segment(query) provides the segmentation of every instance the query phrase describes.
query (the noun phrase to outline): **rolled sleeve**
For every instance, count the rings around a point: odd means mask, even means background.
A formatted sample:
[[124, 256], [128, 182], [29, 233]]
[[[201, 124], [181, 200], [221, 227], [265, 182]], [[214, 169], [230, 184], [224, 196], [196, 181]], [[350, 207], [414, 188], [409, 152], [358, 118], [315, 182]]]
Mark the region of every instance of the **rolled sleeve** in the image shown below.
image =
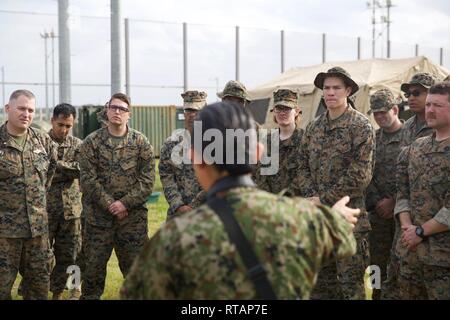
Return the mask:
[[411, 212], [411, 205], [409, 200], [405, 199], [397, 199], [396, 204], [394, 210], [394, 214], [396, 217], [399, 213], [404, 212]]
[[439, 223], [445, 225], [450, 229], [450, 209], [446, 208], [447, 207], [442, 207], [438, 212], [433, 219], [437, 221]]

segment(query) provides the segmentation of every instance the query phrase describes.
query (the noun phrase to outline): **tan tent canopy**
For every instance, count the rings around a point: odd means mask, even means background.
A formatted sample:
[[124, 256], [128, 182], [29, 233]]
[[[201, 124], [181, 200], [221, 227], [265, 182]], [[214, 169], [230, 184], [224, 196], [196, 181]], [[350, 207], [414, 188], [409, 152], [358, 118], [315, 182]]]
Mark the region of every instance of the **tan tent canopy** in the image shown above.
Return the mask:
[[292, 68], [271, 81], [248, 91], [253, 102], [250, 107], [258, 122], [265, 122], [264, 127], [273, 127], [274, 123], [269, 111], [272, 106], [272, 93], [279, 88], [286, 88], [299, 92], [299, 104], [303, 111], [301, 124], [304, 128], [310, 121], [314, 119], [322, 96], [322, 91], [314, 86], [313, 82], [317, 74], [326, 71], [335, 66], [343, 67], [359, 85], [360, 90], [353, 96], [357, 110], [367, 115], [369, 107], [370, 94], [380, 89], [386, 88], [391, 90], [396, 97], [401, 97], [400, 84], [410, 80], [413, 75], [419, 72], [427, 72], [433, 74], [439, 79], [444, 79], [450, 72], [446, 69], [433, 63], [424, 56], [405, 59], [375, 59], [340, 62], [331, 62], [313, 66]]

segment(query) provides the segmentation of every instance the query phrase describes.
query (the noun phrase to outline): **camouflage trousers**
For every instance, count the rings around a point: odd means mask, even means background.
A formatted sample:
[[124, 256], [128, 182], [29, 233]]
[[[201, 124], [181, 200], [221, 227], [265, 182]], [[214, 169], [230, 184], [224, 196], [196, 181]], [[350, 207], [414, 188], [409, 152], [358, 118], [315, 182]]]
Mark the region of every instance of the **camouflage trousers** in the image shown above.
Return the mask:
[[450, 300], [450, 267], [444, 267], [427, 265], [420, 262], [415, 252], [408, 252], [401, 260], [400, 266], [399, 283], [400, 298], [404, 300]]
[[355, 237], [357, 245], [357, 253], [351, 257], [335, 261], [325, 266], [320, 270], [317, 282], [311, 294], [311, 299], [316, 300], [332, 300], [337, 299], [344, 300], [362, 300], [366, 299], [364, 282], [365, 270], [369, 264], [369, 255], [368, 233], [355, 233]]
[[392, 247], [390, 253], [390, 257], [386, 272], [386, 280], [382, 283], [381, 292], [381, 300], [396, 300], [400, 299], [399, 290], [399, 285], [398, 281], [400, 269], [400, 257], [405, 248], [399, 248], [398, 242], [400, 237], [401, 231], [398, 221], [394, 220], [395, 222], [395, 227], [394, 238], [392, 243]]
[[67, 270], [68, 267], [76, 264], [76, 259], [81, 247], [81, 227], [80, 218], [66, 220], [62, 217], [56, 217], [49, 215], [49, 238], [51, 247], [52, 247], [55, 259], [55, 265], [52, 271], [50, 279], [50, 291], [54, 293], [60, 293], [64, 291], [68, 277]]
[[82, 294], [81, 299], [88, 300], [100, 299], [104, 291], [107, 267], [113, 248], [117, 257], [120, 270], [125, 278], [135, 258], [140, 252], [148, 238], [148, 228], [146, 220], [138, 221], [132, 221], [133, 217], [129, 216], [121, 223], [116, 222], [112, 228], [96, 226], [86, 222], [84, 234], [85, 235], [83, 248], [84, 252], [85, 266], [84, 275], [82, 275]]
[[[393, 218], [389, 219], [384, 219], [380, 217], [374, 212], [370, 212], [369, 215], [370, 224], [372, 229], [369, 235], [370, 261], [370, 265], [375, 265], [379, 267], [381, 272], [380, 276], [382, 281], [387, 278], [387, 267], [389, 264], [391, 250], [395, 232], [395, 222]], [[382, 293], [387, 287], [381, 285], [380, 289], [373, 289], [372, 294], [372, 300], [380, 300]]]
[[47, 235], [43, 235], [32, 238], [25, 239], [21, 238], [0, 238], [0, 300], [11, 299], [11, 291], [19, 270], [20, 269], [26, 287], [23, 291], [23, 296], [25, 300], [47, 300], [50, 283], [50, 271], [49, 258], [52, 256]]

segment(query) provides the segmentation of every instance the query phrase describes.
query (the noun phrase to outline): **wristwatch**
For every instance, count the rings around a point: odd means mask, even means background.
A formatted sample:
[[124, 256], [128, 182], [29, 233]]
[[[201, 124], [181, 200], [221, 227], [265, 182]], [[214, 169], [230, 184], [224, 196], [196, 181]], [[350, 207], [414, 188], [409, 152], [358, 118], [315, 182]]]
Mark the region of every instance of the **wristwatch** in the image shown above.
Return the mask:
[[424, 235], [424, 230], [421, 226], [417, 226], [415, 231], [416, 235], [422, 239], [422, 240], [426, 240], [427, 238], [428, 237]]

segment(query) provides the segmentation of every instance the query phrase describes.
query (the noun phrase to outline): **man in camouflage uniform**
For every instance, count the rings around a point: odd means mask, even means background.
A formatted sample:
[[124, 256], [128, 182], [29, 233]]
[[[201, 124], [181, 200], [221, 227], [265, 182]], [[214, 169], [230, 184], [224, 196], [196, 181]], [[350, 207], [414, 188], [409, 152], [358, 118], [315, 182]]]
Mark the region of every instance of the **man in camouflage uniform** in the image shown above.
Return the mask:
[[92, 133], [85, 139], [80, 148], [80, 178], [85, 217], [84, 246], [85, 270], [83, 278], [81, 299], [100, 299], [104, 290], [107, 264], [113, 249], [117, 256], [121, 272], [125, 277], [133, 261], [148, 238], [148, 223], [146, 201], [152, 192], [155, 177], [153, 148], [143, 134], [128, 127], [127, 123], [130, 117], [131, 110], [130, 100], [126, 95], [119, 93], [112, 96], [108, 105], [108, 126]]
[[[234, 214], [257, 257], [278, 299], [308, 299], [320, 266], [334, 256], [346, 257], [356, 253], [355, 240], [351, 233], [352, 227], [337, 211], [324, 206], [318, 207], [306, 200], [281, 197], [256, 189], [250, 177], [251, 167], [248, 158], [244, 164], [232, 164], [222, 159], [209, 165], [202, 161], [204, 152], [209, 143], [200, 143], [198, 148], [193, 142], [195, 162], [194, 167], [200, 183], [208, 192], [208, 197], [214, 197], [219, 184], [226, 180], [240, 183], [219, 192], [234, 209]], [[230, 239], [221, 220], [210, 205], [206, 204], [166, 223], [147, 244], [134, 264], [121, 289], [121, 298], [126, 299], [255, 299], [260, 297], [236, 246]], [[219, 130], [224, 136], [227, 129], [256, 130], [247, 110], [236, 105], [221, 102], [207, 107], [199, 113], [203, 125], [202, 134], [211, 127]], [[249, 153], [244, 144], [234, 143], [234, 151]], [[356, 219], [351, 215], [344, 215], [354, 223]]]
[[348, 100], [359, 88], [346, 71], [338, 66], [317, 75], [314, 82], [315, 86], [323, 90], [324, 98], [327, 108], [327, 112], [319, 116], [308, 125], [303, 136], [300, 157], [300, 164], [295, 185], [298, 194], [304, 197], [311, 197], [311, 200], [330, 206], [345, 195], [351, 196], [350, 207], [361, 209], [361, 215], [354, 231], [357, 244], [357, 253], [350, 258], [337, 260], [325, 266], [319, 275], [318, 282], [312, 295], [312, 299], [365, 299], [364, 279], [365, 269], [369, 265], [368, 256], [368, 233], [371, 229], [365, 208], [365, 192], [372, 178], [375, 146], [375, 132], [368, 118], [353, 108], [352, 102]]
[[419, 138], [403, 151], [400, 156], [399, 161], [408, 164], [398, 168], [398, 190], [395, 214], [401, 223], [402, 235], [397, 245], [403, 247], [407, 250], [400, 258], [400, 272], [399, 279], [400, 295], [402, 299], [450, 299], [450, 181], [449, 177], [450, 167], [450, 83], [444, 82], [430, 87], [426, 102], [426, 120], [429, 127], [436, 130], [431, 136]]
[[[369, 213], [370, 224], [372, 229], [369, 237], [370, 257], [371, 265], [375, 265], [380, 268], [382, 281], [386, 278], [386, 269], [388, 264], [395, 231], [395, 223], [393, 217], [393, 210], [395, 206], [396, 188], [396, 182], [395, 177], [397, 158], [401, 149], [401, 140], [403, 133], [403, 122], [398, 117], [399, 112], [398, 103], [391, 92], [386, 89], [382, 89], [375, 92], [370, 99], [370, 106], [369, 115], [373, 113], [375, 120], [380, 127], [376, 132], [376, 148], [374, 174], [371, 182], [367, 190], [366, 201], [366, 208]], [[391, 282], [382, 285], [380, 289], [374, 288], [372, 294], [372, 300], [380, 300], [381, 294], [385, 295], [385, 291], [397, 290], [394, 284]]]
[[[425, 119], [425, 106], [428, 89], [437, 81], [433, 75], [426, 73], [417, 73], [410, 81], [401, 85], [401, 89], [408, 100], [408, 104], [414, 115], [405, 122], [401, 141], [401, 145], [403, 149], [411, 144], [418, 138], [428, 136], [432, 134], [434, 130], [427, 126]], [[400, 237], [401, 231], [398, 219], [394, 219], [395, 223], [395, 232], [389, 265], [387, 271], [386, 291], [383, 291], [382, 299], [398, 299], [399, 295], [398, 288], [398, 276], [400, 265], [399, 257], [406, 253], [404, 247], [398, 245]], [[397, 162], [397, 170], [406, 170], [407, 163]], [[406, 157], [399, 157], [399, 159], [406, 159]]]
[[189, 157], [183, 157], [183, 152], [189, 151], [190, 136], [189, 133], [193, 128], [193, 124], [198, 112], [206, 105], [206, 93], [197, 91], [187, 91], [181, 95], [184, 102], [185, 129], [181, 129], [176, 131], [166, 140], [161, 149], [160, 155], [159, 170], [160, 177], [166, 199], [169, 205], [167, 216], [167, 220], [191, 210], [197, 205], [192, 203], [197, 199], [196, 197], [202, 190], [198, 183], [191, 163]]
[[217, 96], [223, 101], [229, 101], [234, 102], [244, 107], [250, 103], [249, 97], [246, 88], [241, 82], [233, 80], [231, 80], [227, 82], [223, 91], [218, 93]]
[[[54, 252], [56, 263], [51, 275], [50, 282], [50, 290], [53, 294], [53, 299], [62, 299], [62, 294], [65, 287], [68, 275], [66, 272], [68, 267], [76, 264], [77, 255], [81, 249], [81, 224], [80, 219], [82, 207], [81, 202], [81, 195], [79, 185], [79, 171], [78, 154], [81, 140], [69, 134], [70, 129], [72, 128], [76, 117], [76, 110], [71, 104], [60, 104], [55, 107], [51, 121], [52, 127], [49, 134], [52, 139], [58, 146], [58, 158], [56, 172], [49, 190], [47, 194], [47, 208], [49, 216], [49, 239]], [[73, 298], [79, 297], [79, 288], [75, 288], [70, 292]]]
[[[264, 165], [257, 169], [256, 182], [259, 189], [269, 192], [277, 194], [288, 189], [292, 184], [292, 182], [297, 173], [301, 139], [304, 130], [297, 127], [296, 124], [300, 111], [297, 92], [287, 89], [280, 89], [273, 93], [274, 106], [270, 112], [274, 112], [274, 121], [278, 124], [279, 128], [276, 137], [278, 141], [274, 141], [276, 145], [273, 151], [278, 152], [279, 165], [277, 174], [261, 174], [261, 169]], [[266, 152], [272, 149], [272, 136], [269, 132], [266, 139], [267, 145]]]
[[5, 109], [8, 116], [8, 121], [0, 127], [0, 276], [0, 300], [11, 299], [11, 290], [19, 269], [22, 275], [24, 284], [23, 299], [47, 299], [50, 281], [50, 272], [49, 259], [51, 255], [48, 238], [48, 217], [46, 207], [46, 192], [51, 182], [56, 166], [56, 147], [47, 133], [29, 127], [34, 117], [35, 105], [35, 96], [28, 90], [18, 90], [13, 92]]

